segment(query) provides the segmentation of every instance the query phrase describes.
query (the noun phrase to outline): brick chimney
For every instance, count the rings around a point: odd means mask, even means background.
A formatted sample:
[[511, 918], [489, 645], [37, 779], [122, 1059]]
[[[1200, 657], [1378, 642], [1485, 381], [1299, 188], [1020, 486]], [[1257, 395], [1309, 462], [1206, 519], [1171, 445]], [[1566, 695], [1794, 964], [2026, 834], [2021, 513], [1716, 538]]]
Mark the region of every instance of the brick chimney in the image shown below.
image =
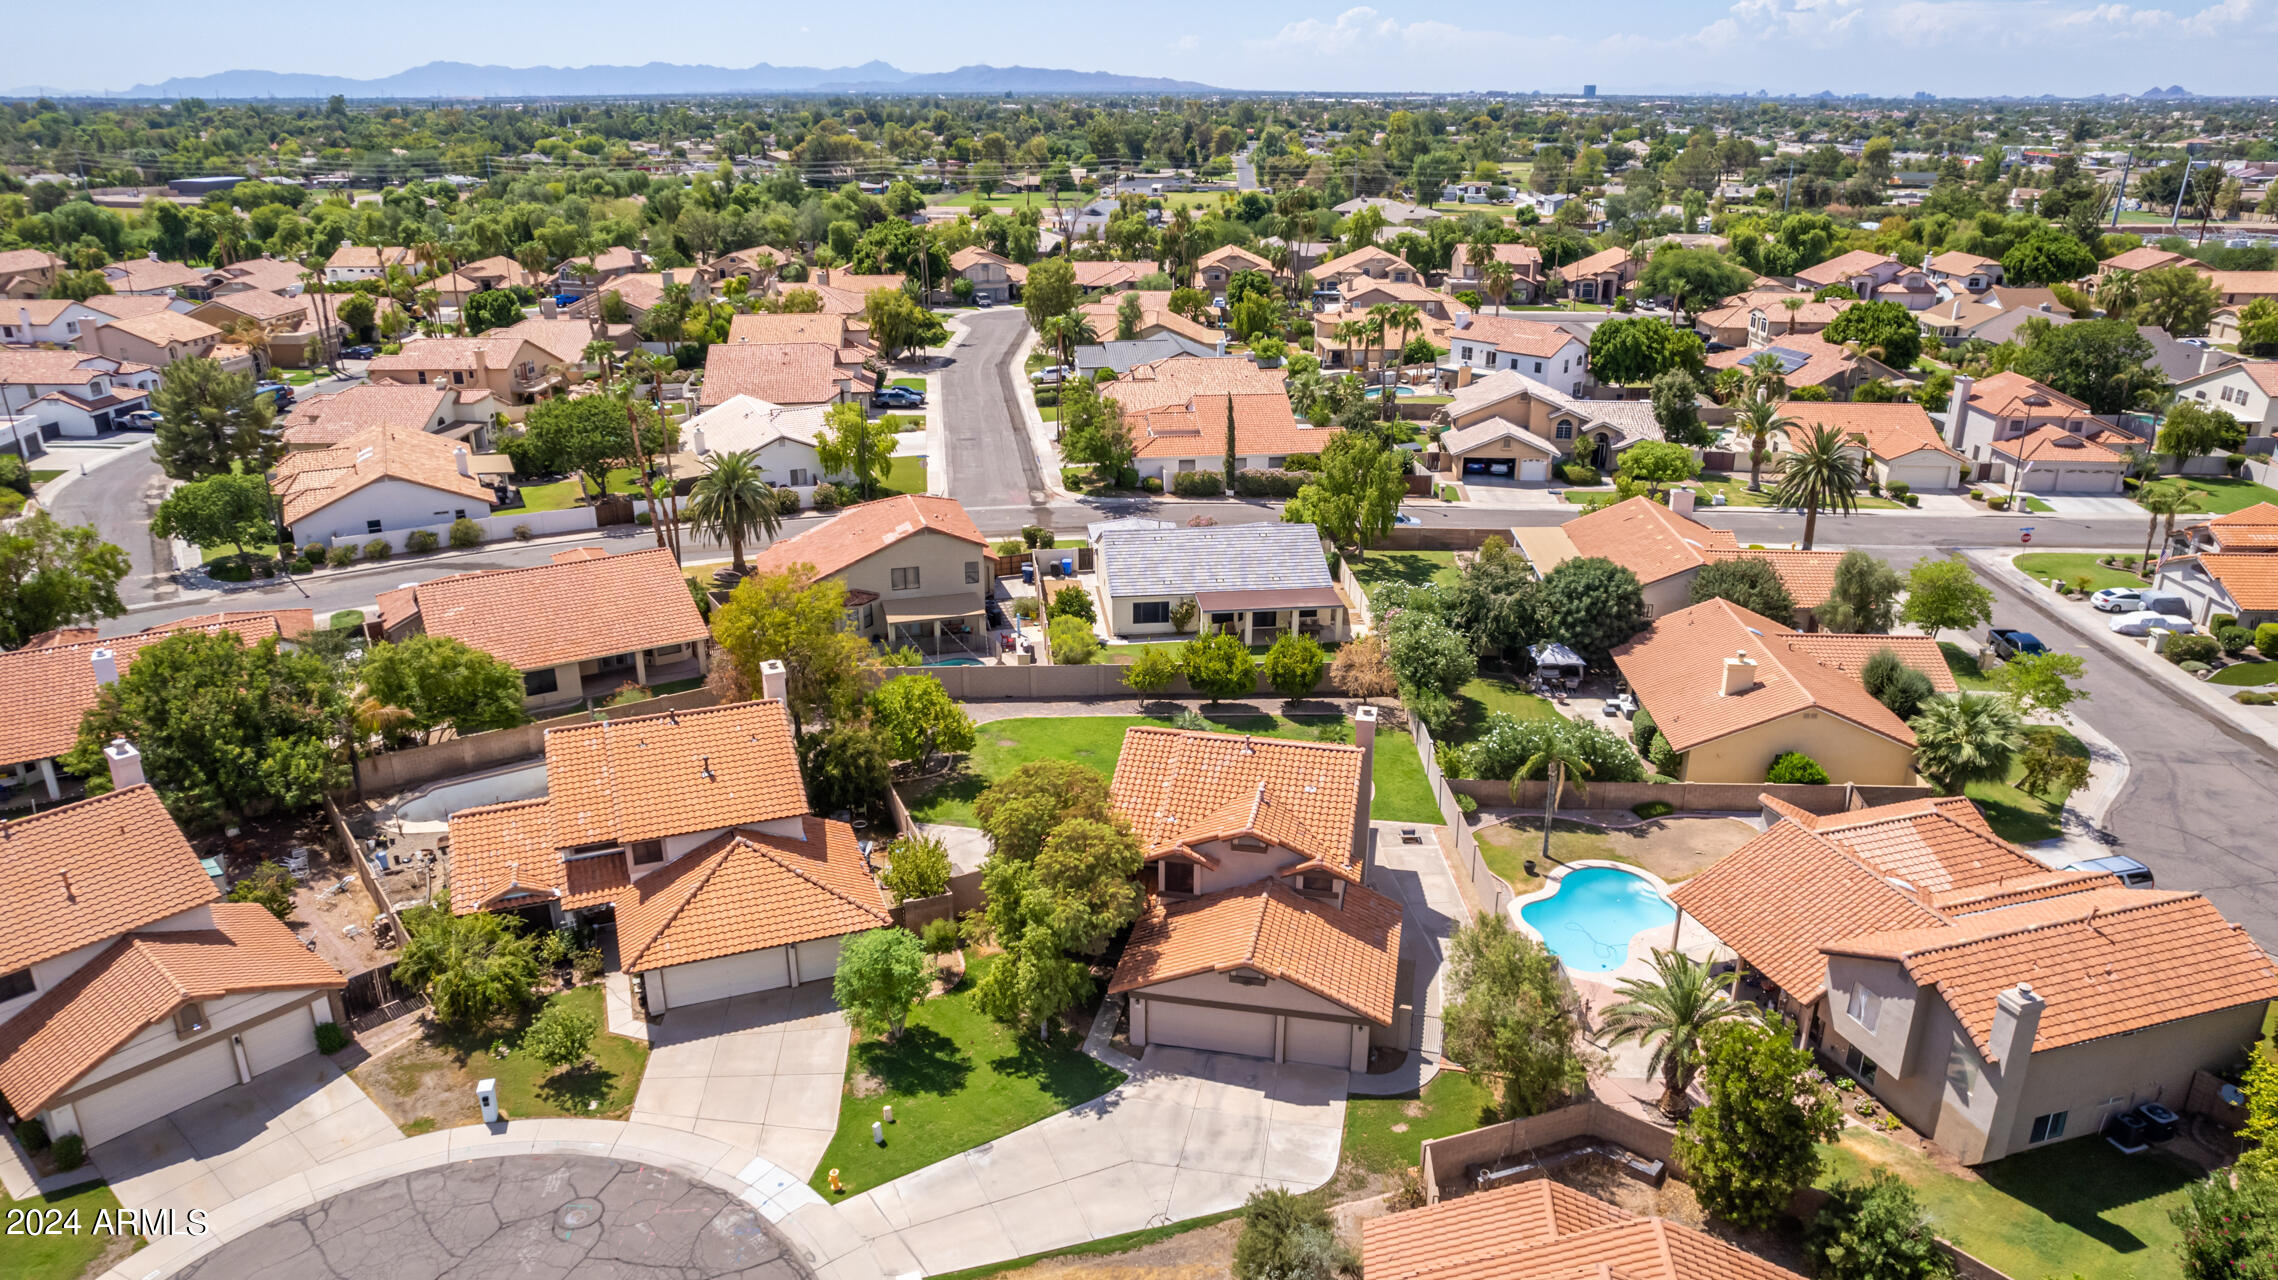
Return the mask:
[[475, 381], [479, 383], [485, 381], [488, 370], [487, 353], [487, 345], [479, 344], [473, 348], [473, 357], [475, 369]]
[[781, 660], [766, 660], [761, 665], [762, 683], [761, 696], [766, 700], [783, 701], [787, 700], [787, 670]]
[[1362, 870], [1362, 881], [1364, 885], [1371, 880], [1373, 869], [1373, 843], [1370, 817], [1373, 795], [1373, 760], [1379, 715], [1377, 707], [1364, 704], [1353, 712], [1354, 741], [1361, 752], [1360, 783], [1353, 824], [1353, 853]]
[[1967, 375], [1957, 375], [1954, 379], [1953, 391], [1948, 406], [1948, 443], [1957, 449], [1961, 445], [1967, 404], [1974, 385], [1974, 378]]
[[119, 673], [114, 652], [107, 648], [98, 647], [89, 654], [97, 686], [108, 686], [116, 683]]
[[1734, 696], [1744, 693], [1757, 686], [1756, 674], [1757, 664], [1743, 649], [1723, 661], [1721, 696]]
[[115, 791], [143, 784], [146, 780], [139, 750], [123, 738], [114, 738], [103, 750]]

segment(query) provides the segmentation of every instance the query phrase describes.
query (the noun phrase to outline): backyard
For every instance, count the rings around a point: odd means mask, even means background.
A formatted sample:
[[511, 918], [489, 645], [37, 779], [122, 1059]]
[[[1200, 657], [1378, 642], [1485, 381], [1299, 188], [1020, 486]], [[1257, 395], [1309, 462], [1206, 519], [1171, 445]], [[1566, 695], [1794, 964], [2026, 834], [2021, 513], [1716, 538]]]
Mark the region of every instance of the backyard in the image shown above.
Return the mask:
[[[544, 484], [521, 487], [524, 511], [534, 512], [568, 509], [578, 504], [580, 499], [588, 490], [580, 478], [574, 476]], [[642, 492], [635, 470], [629, 468], [613, 468], [608, 475], [607, 492], [640, 496]], [[511, 509], [500, 514], [513, 514]]]
[[[2056, 838], [2062, 834], [2061, 817], [2064, 806], [2063, 796], [2039, 795], [2024, 791], [2016, 785], [2022, 773], [2022, 764], [2014, 761], [2004, 782], [1970, 784], [1963, 792], [1981, 807], [1990, 826], [2000, 838], [2025, 845]], [[2087, 746], [2072, 733], [2059, 727], [2034, 725], [2025, 728], [2029, 739], [2053, 738], [2061, 751], [2077, 758], [2089, 758]]]
[[1413, 588], [1429, 585], [1452, 586], [1458, 580], [1453, 551], [1378, 551], [1346, 561], [1356, 579], [1374, 602], [1378, 588], [1395, 584]]
[[2278, 503], [2278, 490], [2246, 479], [2234, 477], [2195, 476], [2182, 478], [2182, 483], [2196, 492], [2199, 512], [2214, 515], [2228, 514], [2264, 502]]
[[12, 1280], [78, 1280], [115, 1265], [148, 1243], [140, 1236], [123, 1237], [96, 1229], [98, 1215], [109, 1214], [114, 1222], [121, 1213], [121, 1204], [105, 1182], [97, 1180], [59, 1191], [55, 1195], [15, 1201], [0, 1193], [0, 1213], [61, 1213], [57, 1229], [35, 1234], [27, 1224], [12, 1224], [4, 1251], [6, 1265], [0, 1271]]
[[[1111, 778], [1127, 728], [1140, 725], [1172, 726], [1169, 717], [1125, 715], [1005, 719], [979, 726], [976, 748], [957, 768], [923, 794], [908, 797], [911, 814], [916, 821], [976, 826], [973, 803], [988, 784], [1023, 764], [1048, 758], [1082, 763]], [[1397, 731], [1379, 732], [1375, 755], [1376, 788], [1370, 815], [1379, 822], [1438, 823], [1439, 814], [1412, 737]], [[1343, 721], [1342, 714], [1289, 717], [1246, 711], [1204, 712], [1216, 731], [1286, 738], [1312, 738], [1322, 725]]]
[[[836, 1169], [849, 1193], [857, 1193], [988, 1142], [1107, 1092], [1123, 1081], [1123, 1074], [1081, 1052], [1079, 1035], [1064, 1030], [1048, 1045], [988, 1018], [973, 1004], [973, 990], [995, 958], [977, 957], [955, 989], [917, 1005], [896, 1040], [865, 1039], [850, 1054], [838, 1128], [810, 1183], [830, 1200], [829, 1171]], [[885, 1145], [873, 1144], [870, 1126], [885, 1105], [894, 1108], [895, 1123], [886, 1127]]]
[[[1554, 864], [1569, 864], [1582, 860], [1612, 861], [1638, 866], [1673, 884], [1695, 875], [1748, 840], [1756, 831], [1743, 821], [1727, 818], [1661, 818], [1626, 827], [1608, 828], [1562, 819], [1553, 823], [1549, 853]], [[1474, 832], [1487, 866], [1521, 895], [1542, 887], [1543, 877], [1526, 875], [1524, 862], [1542, 855], [1542, 829], [1540, 817], [1519, 817], [1502, 824], [1480, 828]]]
[[1493, 1087], [1470, 1074], [1444, 1067], [1417, 1095], [1389, 1097], [1352, 1096], [1347, 1099], [1343, 1149], [1346, 1162], [1378, 1175], [1393, 1175], [1420, 1162], [1420, 1143], [1499, 1122], [1502, 1117]]
[[1459, 688], [1452, 699], [1458, 714], [1458, 721], [1447, 733], [1435, 736], [1438, 740], [1453, 744], [1468, 743], [1481, 733], [1490, 714], [1500, 711], [1520, 720], [1557, 718], [1561, 715], [1553, 703], [1528, 691], [1518, 679], [1507, 674], [1482, 672]]
[[502, 1111], [510, 1118], [566, 1117], [622, 1120], [629, 1112], [648, 1060], [647, 1044], [601, 1030], [595, 1035], [587, 1062], [556, 1072], [519, 1050], [523, 1034], [544, 1004], [562, 1004], [592, 1019], [598, 1029], [606, 1026], [602, 986], [595, 984], [560, 992], [503, 1023], [466, 1029], [431, 1022], [418, 1039], [357, 1066], [350, 1074], [407, 1135], [478, 1122], [472, 1091], [477, 1078], [496, 1078]]

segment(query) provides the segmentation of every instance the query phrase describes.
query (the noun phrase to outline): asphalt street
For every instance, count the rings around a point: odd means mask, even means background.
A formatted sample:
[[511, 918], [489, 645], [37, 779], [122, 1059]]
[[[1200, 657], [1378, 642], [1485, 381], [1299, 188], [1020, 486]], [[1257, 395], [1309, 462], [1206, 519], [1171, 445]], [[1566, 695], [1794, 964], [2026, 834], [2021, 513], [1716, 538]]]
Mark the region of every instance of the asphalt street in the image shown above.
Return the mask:
[[1012, 357], [1028, 333], [1024, 312], [1016, 307], [975, 311], [964, 318], [967, 336], [952, 352], [937, 380], [949, 495], [957, 499], [985, 532], [1016, 530], [1024, 524], [1050, 523], [1054, 512], [1034, 451], [1029, 442], [1019, 404], [1024, 376]]

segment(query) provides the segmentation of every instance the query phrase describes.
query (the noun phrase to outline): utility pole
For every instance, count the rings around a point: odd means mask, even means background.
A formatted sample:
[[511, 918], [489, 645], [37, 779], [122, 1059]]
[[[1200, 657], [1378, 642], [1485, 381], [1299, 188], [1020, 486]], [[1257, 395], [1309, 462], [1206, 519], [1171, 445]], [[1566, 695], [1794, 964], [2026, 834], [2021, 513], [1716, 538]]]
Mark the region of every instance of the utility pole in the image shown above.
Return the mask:
[[1782, 206], [1783, 213], [1787, 212], [1789, 207], [1789, 197], [1792, 189], [1795, 161], [1791, 158], [1787, 180], [1783, 187]]

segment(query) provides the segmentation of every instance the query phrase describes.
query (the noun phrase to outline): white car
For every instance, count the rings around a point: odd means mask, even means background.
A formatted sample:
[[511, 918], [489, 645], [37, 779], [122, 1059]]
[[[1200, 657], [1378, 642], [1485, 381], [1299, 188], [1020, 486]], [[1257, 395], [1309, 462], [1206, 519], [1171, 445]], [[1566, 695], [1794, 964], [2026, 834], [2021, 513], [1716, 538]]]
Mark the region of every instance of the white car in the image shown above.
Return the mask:
[[2140, 609], [2143, 593], [2140, 588], [2115, 588], [2101, 589], [2091, 595], [2090, 600], [2093, 607], [2100, 611], [2112, 613], [2134, 612]]
[[2176, 633], [2190, 633], [2194, 628], [2189, 621], [2154, 611], [2135, 611], [2113, 618], [2108, 625], [2112, 632], [2130, 636], [2147, 636], [2156, 631], [2166, 631]]
[[1073, 375], [1074, 369], [1061, 364], [1044, 368], [1031, 375], [1031, 382], [1040, 385], [1057, 385]]

